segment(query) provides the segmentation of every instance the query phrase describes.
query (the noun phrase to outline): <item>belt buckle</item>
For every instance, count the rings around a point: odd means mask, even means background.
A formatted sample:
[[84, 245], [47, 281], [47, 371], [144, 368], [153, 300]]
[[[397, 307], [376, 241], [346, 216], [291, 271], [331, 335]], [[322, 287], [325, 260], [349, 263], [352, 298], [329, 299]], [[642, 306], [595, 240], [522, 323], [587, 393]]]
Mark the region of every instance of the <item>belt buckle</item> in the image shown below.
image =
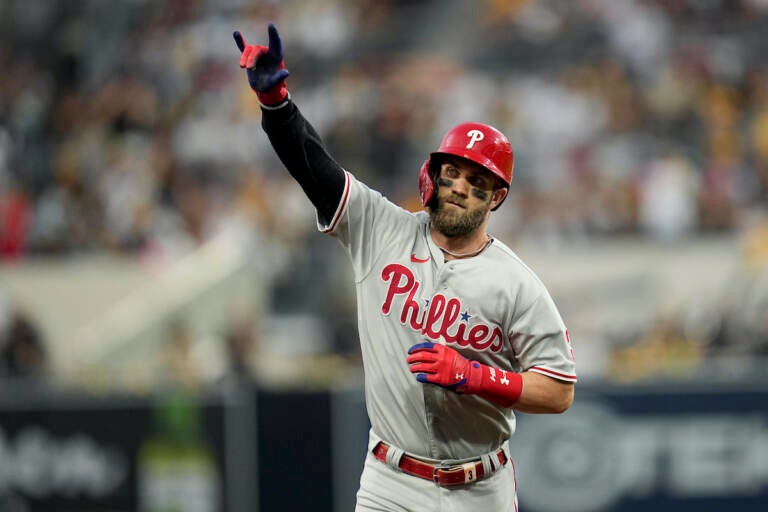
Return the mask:
[[454, 468], [457, 466], [440, 463], [433, 465], [433, 480], [436, 484], [440, 485], [438, 473], [443, 470], [449, 470]]
[[[445, 471], [447, 472], [459, 470], [465, 470], [465, 466], [468, 464], [448, 464], [442, 463], [440, 464], [436, 464], [433, 468], [433, 481], [437, 484], [442, 486], [451, 485], [457, 485], [453, 483], [449, 483], [445, 484], [440, 482], [439, 475], [439, 471]], [[464, 481], [467, 483], [467, 480]], [[465, 473], [466, 476], [466, 470]]]

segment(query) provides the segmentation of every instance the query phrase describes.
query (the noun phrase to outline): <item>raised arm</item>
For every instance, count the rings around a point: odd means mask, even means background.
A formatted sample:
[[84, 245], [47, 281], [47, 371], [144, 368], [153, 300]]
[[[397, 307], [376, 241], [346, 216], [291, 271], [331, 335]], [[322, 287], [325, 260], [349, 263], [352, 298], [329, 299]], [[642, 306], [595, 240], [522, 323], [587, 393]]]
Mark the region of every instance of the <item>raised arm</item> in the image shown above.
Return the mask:
[[319, 220], [324, 223], [330, 222], [340, 202], [345, 186], [344, 171], [327, 152], [318, 134], [291, 100], [285, 81], [290, 72], [285, 68], [281, 41], [275, 25], [269, 24], [269, 47], [247, 44], [240, 32], [234, 32], [235, 43], [241, 52], [239, 67], [246, 69], [249, 84], [256, 94], [262, 107], [262, 125], [276, 153], [289, 172], [298, 182], [318, 212]]

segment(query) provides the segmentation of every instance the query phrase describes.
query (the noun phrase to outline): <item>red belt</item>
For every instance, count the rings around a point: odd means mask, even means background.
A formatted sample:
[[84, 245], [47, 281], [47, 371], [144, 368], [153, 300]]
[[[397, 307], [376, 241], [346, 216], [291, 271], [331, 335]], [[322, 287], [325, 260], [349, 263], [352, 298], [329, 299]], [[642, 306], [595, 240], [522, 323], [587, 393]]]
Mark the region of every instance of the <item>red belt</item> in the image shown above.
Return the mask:
[[[404, 454], [401, 458], [398, 466], [400, 470], [407, 474], [435, 482], [442, 486], [452, 486], [469, 484], [483, 479], [491, 475], [496, 470], [492, 470], [486, 476], [482, 461], [475, 461], [448, 467], [432, 464]], [[379, 461], [386, 463], [386, 457], [389, 447], [385, 442], [379, 442], [372, 452]], [[507, 458], [502, 448], [495, 453], [501, 468], [507, 462]]]

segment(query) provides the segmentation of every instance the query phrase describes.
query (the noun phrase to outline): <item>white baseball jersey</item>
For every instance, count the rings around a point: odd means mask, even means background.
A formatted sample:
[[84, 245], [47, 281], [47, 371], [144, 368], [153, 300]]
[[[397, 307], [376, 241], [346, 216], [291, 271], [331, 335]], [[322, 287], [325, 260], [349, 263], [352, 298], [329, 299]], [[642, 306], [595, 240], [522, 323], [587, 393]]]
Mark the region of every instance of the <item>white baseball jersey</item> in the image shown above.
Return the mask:
[[345, 189], [335, 215], [328, 225], [318, 225], [319, 229], [336, 237], [349, 255], [356, 284], [358, 324], [364, 368], [366, 403], [373, 432], [385, 441], [412, 454], [434, 459], [465, 459], [494, 451], [515, 432], [515, 420], [513, 412], [476, 396], [459, 394], [436, 385], [418, 383], [409, 369], [405, 357], [410, 346], [423, 341], [446, 343], [466, 357], [494, 367], [520, 372], [530, 370], [562, 381], [576, 382], [573, 355], [565, 326], [546, 288], [533, 272], [504, 244], [495, 239], [480, 255], [469, 258], [446, 261], [429, 234], [429, 216], [426, 212], [412, 213], [399, 207], [346, 173]]

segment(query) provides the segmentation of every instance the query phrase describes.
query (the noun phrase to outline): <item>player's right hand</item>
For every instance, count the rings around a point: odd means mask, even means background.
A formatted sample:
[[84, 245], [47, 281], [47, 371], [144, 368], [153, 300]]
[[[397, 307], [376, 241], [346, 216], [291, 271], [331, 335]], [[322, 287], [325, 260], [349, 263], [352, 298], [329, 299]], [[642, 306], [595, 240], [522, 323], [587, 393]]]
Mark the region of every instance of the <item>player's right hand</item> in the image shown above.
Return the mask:
[[239, 31], [234, 31], [233, 36], [237, 46], [241, 53], [239, 65], [247, 70], [247, 75], [250, 86], [256, 93], [261, 103], [265, 105], [277, 105], [286, 99], [288, 95], [285, 79], [290, 73], [285, 67], [281, 41], [276, 28], [272, 23], [268, 25], [269, 47], [247, 44]]
[[471, 362], [453, 349], [447, 346], [430, 342], [423, 342], [410, 347], [406, 361], [409, 365], [409, 370], [415, 374], [418, 382], [434, 384], [459, 392], [465, 392], [472, 372]]

